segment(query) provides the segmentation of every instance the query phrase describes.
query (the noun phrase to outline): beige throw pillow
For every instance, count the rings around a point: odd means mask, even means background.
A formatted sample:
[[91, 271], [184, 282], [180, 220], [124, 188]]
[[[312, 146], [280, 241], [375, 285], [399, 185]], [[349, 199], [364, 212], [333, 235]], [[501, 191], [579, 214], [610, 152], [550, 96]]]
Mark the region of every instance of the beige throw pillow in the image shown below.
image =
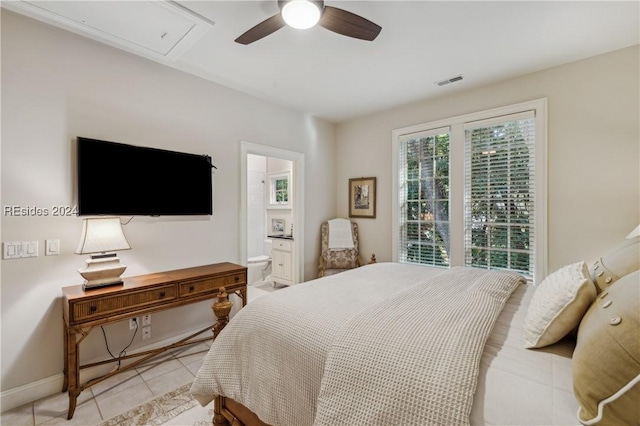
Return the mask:
[[538, 286], [529, 305], [524, 326], [525, 348], [538, 348], [550, 345], [558, 341], [579, 325], [582, 317], [596, 297], [596, 289], [589, 276], [589, 272], [585, 263], [581, 261], [564, 267], [547, 276]]
[[640, 269], [640, 235], [635, 237], [627, 238], [612, 248], [595, 262], [590, 269], [590, 276], [596, 287], [598, 293], [610, 286], [621, 277], [631, 273]]
[[580, 405], [579, 420], [585, 425], [640, 425], [640, 270], [621, 278], [599, 296], [586, 313], [580, 325], [572, 364], [574, 392]]

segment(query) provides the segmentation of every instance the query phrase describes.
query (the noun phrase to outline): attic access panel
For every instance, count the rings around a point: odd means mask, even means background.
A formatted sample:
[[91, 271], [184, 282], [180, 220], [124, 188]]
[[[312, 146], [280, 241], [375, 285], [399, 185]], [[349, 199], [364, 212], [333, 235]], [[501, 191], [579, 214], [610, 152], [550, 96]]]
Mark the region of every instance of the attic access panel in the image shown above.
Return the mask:
[[214, 23], [171, 1], [12, 1], [4, 2], [3, 6], [43, 21], [72, 31], [110, 45], [138, 54], [156, 59], [164, 59], [175, 60], [209, 30]]

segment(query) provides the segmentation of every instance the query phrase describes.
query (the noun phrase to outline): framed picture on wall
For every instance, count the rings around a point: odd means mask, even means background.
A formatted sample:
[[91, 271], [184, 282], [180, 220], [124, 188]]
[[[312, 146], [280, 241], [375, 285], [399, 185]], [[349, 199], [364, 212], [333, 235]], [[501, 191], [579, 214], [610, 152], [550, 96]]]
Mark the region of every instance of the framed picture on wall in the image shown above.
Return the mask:
[[279, 234], [284, 233], [285, 225], [285, 219], [272, 219], [272, 232], [276, 234]]
[[349, 217], [362, 218], [376, 218], [376, 177], [349, 178]]

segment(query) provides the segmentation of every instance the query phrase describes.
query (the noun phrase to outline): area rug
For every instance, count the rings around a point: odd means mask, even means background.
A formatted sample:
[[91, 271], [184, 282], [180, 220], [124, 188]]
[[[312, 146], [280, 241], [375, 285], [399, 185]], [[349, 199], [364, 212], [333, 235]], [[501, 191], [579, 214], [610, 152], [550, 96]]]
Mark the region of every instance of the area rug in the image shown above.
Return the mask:
[[[119, 415], [115, 416], [97, 426], [153, 426], [182, 424], [192, 426], [208, 426], [211, 424], [212, 414], [198, 403], [189, 392], [192, 383], [188, 383], [178, 388]], [[184, 418], [185, 423], [180, 422], [174, 423], [179, 418]], [[193, 409], [194, 413], [189, 416], [189, 412]]]

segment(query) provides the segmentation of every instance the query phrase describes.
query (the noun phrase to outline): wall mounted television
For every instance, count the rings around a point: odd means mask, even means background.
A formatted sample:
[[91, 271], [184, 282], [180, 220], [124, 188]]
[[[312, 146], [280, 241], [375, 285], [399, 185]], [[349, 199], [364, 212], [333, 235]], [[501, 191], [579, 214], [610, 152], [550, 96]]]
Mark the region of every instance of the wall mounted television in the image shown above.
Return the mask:
[[136, 146], [81, 137], [77, 137], [77, 178], [78, 212], [79, 216], [96, 215], [138, 215], [153, 216], [176, 215], [212, 215], [212, 165], [210, 156], [185, 153], [160, 149]]

